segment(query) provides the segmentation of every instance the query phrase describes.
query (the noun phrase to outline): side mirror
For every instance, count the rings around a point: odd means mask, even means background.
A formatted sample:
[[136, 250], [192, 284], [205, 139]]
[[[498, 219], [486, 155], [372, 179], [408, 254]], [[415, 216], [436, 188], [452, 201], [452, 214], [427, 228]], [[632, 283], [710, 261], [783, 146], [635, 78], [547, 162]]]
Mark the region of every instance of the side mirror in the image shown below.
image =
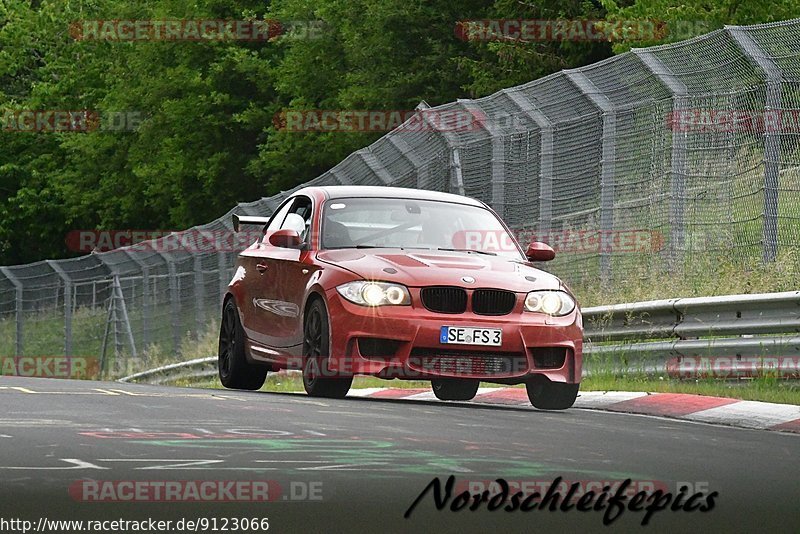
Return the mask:
[[541, 242], [533, 242], [528, 245], [526, 256], [529, 261], [536, 262], [549, 261], [555, 259], [555, 252], [553, 248], [546, 244]]
[[294, 248], [302, 244], [302, 241], [298, 232], [292, 229], [280, 229], [270, 234], [268, 240], [270, 244], [276, 247], [287, 248]]

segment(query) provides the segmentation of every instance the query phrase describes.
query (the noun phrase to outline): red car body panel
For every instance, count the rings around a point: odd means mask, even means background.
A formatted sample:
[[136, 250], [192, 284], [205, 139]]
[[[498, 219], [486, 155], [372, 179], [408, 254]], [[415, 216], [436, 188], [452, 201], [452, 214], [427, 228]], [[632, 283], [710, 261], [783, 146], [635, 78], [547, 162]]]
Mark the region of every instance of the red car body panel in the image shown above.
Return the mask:
[[[542, 375], [554, 382], [575, 383], [581, 382], [583, 329], [579, 306], [563, 318], [523, 310], [526, 293], [536, 290], [568, 290], [558, 278], [538, 269], [529, 262], [502, 257], [455, 252], [380, 248], [364, 250], [350, 249], [320, 250], [321, 217], [324, 203], [333, 198], [389, 197], [452, 202], [491, 209], [479, 201], [443, 193], [382, 187], [306, 187], [289, 198], [306, 197], [312, 201], [312, 216], [308, 243], [302, 250], [269, 245], [269, 234], [240, 253], [237, 268], [224, 299], [234, 298], [245, 330], [247, 359], [253, 363], [262, 363], [276, 369], [302, 367], [303, 315], [311, 298], [323, 298], [330, 320], [330, 370], [345, 374], [366, 374], [392, 378], [422, 378], [447, 377], [476, 378], [486, 382], [522, 383], [534, 375]], [[411, 305], [367, 307], [349, 302], [336, 291], [337, 285], [357, 280], [393, 282], [407, 286], [411, 297]], [[442, 326], [502, 328], [502, 347], [441, 344], [439, 337]], [[421, 302], [420, 291], [427, 286], [461, 287], [468, 292], [467, 311], [455, 314], [430, 311]], [[514, 291], [517, 300], [511, 313], [499, 316], [481, 315], [472, 312], [472, 294], [483, 287]], [[364, 340], [377, 340], [390, 349], [386, 354], [363, 354]], [[509, 362], [505, 367], [488, 369], [488, 362]], [[563, 354], [563, 360], [547, 360], [551, 354]], [[461, 277], [471, 277], [475, 282], [466, 284]]]

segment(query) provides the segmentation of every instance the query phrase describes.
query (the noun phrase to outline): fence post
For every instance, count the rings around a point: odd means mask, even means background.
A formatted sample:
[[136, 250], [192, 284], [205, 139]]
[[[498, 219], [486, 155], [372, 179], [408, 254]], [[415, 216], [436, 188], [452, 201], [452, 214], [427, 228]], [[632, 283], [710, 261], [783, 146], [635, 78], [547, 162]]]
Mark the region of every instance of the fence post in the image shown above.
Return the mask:
[[505, 195], [505, 165], [506, 161], [505, 148], [506, 142], [505, 137], [500, 134], [493, 118], [488, 115], [476, 101], [460, 101], [464, 107], [470, 111], [473, 117], [478, 117], [471, 126], [475, 127], [480, 126], [486, 130], [491, 137], [492, 154], [490, 163], [491, 173], [490, 179], [491, 189], [491, 207], [502, 216], [504, 215]]
[[[355, 152], [356, 156], [360, 158], [367, 166], [381, 181], [385, 186], [390, 184], [395, 180], [384, 166], [380, 163], [376, 157], [368, 148], [364, 148]], [[338, 180], [339, 175], [336, 175]]]
[[338, 165], [330, 169], [329, 173], [337, 180], [340, 185], [349, 185], [353, 183], [349, 176], [339, 170]]
[[431, 108], [423, 100], [415, 109], [421, 112], [422, 122], [429, 128], [443, 137], [451, 152], [451, 162], [453, 173], [450, 178], [450, 192], [461, 195], [465, 195], [465, 190], [464, 186], [460, 156], [457, 140], [453, 133], [437, 129], [436, 124], [431, 121], [430, 115], [426, 111]]
[[780, 164], [780, 132], [774, 132], [766, 119], [771, 112], [780, 120], [782, 93], [782, 71], [775, 63], [760, 47], [747, 31], [737, 26], [725, 26], [726, 31], [749, 59], [765, 74], [766, 90], [764, 113], [764, 207], [763, 230], [763, 246], [762, 259], [765, 263], [776, 260], [778, 245], [778, 199]]
[[685, 224], [686, 180], [688, 173], [686, 139], [688, 134], [676, 126], [681, 124], [682, 118], [688, 108], [688, 91], [686, 86], [660, 59], [647, 49], [632, 49], [633, 53], [642, 63], [672, 94], [672, 121], [665, 121], [665, 128], [670, 122], [672, 143], [671, 152], [671, 187], [670, 210], [670, 263], [675, 264], [684, 248], [685, 238]]
[[227, 274], [227, 253], [220, 251], [217, 253], [218, 263], [219, 285], [218, 305], [221, 305], [221, 300], [227, 291], [229, 280]]
[[178, 292], [178, 281], [175, 261], [171, 254], [166, 252], [160, 252], [160, 255], [166, 260], [168, 269], [169, 277], [168, 276], [170, 299], [170, 309], [173, 344], [173, 349], [176, 353], [180, 347], [181, 330], [180, 309], [180, 302]]
[[119, 364], [119, 359], [123, 349], [122, 341], [120, 335], [120, 321], [119, 312], [117, 308], [118, 294], [117, 296], [116, 289], [112, 286], [112, 290], [114, 302], [113, 314], [114, 342], [114, 347], [115, 363]]
[[[130, 247], [122, 247], [116, 251], [123, 253], [133, 262], [138, 266], [142, 274], [142, 296], [141, 317], [142, 333], [140, 346], [146, 350], [149, 343], [150, 294], [149, 279], [149, 268], [148, 264], [136, 257], [137, 248], [132, 253]], [[105, 261], [105, 254], [98, 254], [98, 258], [108, 269], [111, 275], [111, 298], [114, 298], [114, 279], [121, 275], [116, 263]], [[126, 308], [125, 319], [128, 325], [128, 329], [132, 331]]]
[[398, 134], [391, 132], [385, 136], [385, 139], [399, 151], [401, 155], [416, 171], [416, 187], [422, 189], [425, 182], [421, 175], [421, 171], [425, 168], [426, 164], [414, 151], [406, 141]]
[[459, 147], [452, 147], [452, 156], [453, 174], [451, 178], [451, 185], [450, 183], [451, 192], [461, 195], [465, 195], [465, 190], [463, 180], [462, 169], [461, 165]]
[[64, 283], [64, 330], [65, 334], [64, 351], [66, 357], [72, 356], [72, 283], [71, 279], [55, 260], [46, 260], [46, 262], [58, 275]]
[[142, 310], [141, 314], [142, 334], [141, 345], [146, 351], [150, 340], [149, 331], [149, 326], [151, 310], [151, 301], [149, 277], [149, 267], [145, 262], [138, 259], [135, 255], [127, 249], [123, 249], [130, 259], [136, 263], [140, 267], [142, 274]]
[[16, 356], [24, 356], [23, 336], [24, 320], [24, 303], [23, 296], [24, 286], [16, 276], [7, 267], [0, 267], [0, 272], [15, 286], [15, 346]]
[[195, 304], [196, 309], [195, 311], [198, 337], [203, 333], [205, 326], [205, 308], [205, 291], [201, 252], [195, 251], [193, 260], [194, 280]]
[[[119, 299], [120, 306], [120, 310], [131, 350], [131, 356], [136, 359], [137, 353], [135, 343], [124, 297], [119, 279], [119, 277], [115, 275], [113, 281], [115, 297]], [[115, 325], [115, 333], [116, 331], [116, 323]]]
[[101, 360], [100, 371], [103, 376], [107, 368], [107, 347], [110, 327], [113, 323], [114, 350], [115, 364], [119, 365], [118, 359], [123, 349], [123, 343], [120, 337], [120, 323], [122, 324], [130, 347], [131, 353], [130, 355], [133, 359], [138, 357], [134, 338], [125, 300], [120, 281], [117, 271], [113, 264], [103, 261], [101, 257], [101, 261], [108, 267], [111, 272], [111, 287], [106, 324], [104, 332], [100, 358]]
[[106, 322], [104, 330], [102, 346], [101, 345], [100, 364], [100, 376], [103, 377], [107, 368], [107, 348], [110, 325], [111, 325], [114, 312], [115, 298], [115, 294], [113, 290], [113, 283], [112, 288], [111, 295], [109, 299], [106, 317]]
[[553, 127], [551, 122], [534, 104], [525, 94], [518, 90], [504, 90], [502, 91], [522, 111], [534, 121], [540, 131], [539, 193], [539, 206], [538, 239], [548, 239], [552, 229], [552, 191], [553, 169]]
[[500, 213], [504, 214], [505, 198], [505, 138], [492, 131], [492, 160], [491, 164], [492, 202], [492, 207]]
[[613, 242], [615, 187], [616, 116], [616, 110], [611, 100], [595, 87], [591, 80], [578, 70], [566, 70], [564, 75], [601, 111], [602, 119], [602, 148], [600, 176], [600, 223], [601, 239], [600, 268], [601, 280], [604, 284], [609, 282], [612, 274], [611, 251]]

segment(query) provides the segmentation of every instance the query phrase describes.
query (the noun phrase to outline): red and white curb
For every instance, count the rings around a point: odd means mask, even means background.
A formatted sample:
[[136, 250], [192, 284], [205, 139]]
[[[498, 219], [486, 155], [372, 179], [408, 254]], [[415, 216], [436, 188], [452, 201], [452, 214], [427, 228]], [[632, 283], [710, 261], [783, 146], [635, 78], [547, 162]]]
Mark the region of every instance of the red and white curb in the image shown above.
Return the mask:
[[[651, 415], [746, 428], [771, 430], [800, 433], [800, 406], [688, 394], [664, 393], [581, 391], [574, 407], [625, 413]], [[391, 388], [364, 388], [351, 390], [347, 396], [354, 397], [431, 401], [437, 401], [431, 389]], [[480, 388], [472, 403], [520, 406], [531, 406], [524, 388]]]

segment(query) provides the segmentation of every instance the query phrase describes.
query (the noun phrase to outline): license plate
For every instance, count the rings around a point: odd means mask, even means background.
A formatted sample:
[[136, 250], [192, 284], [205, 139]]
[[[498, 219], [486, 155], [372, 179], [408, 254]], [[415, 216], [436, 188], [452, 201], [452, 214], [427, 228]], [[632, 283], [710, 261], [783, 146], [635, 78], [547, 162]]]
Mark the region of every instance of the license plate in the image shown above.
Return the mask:
[[440, 343], [445, 344], [477, 345], [483, 346], [501, 346], [502, 342], [502, 329], [468, 327], [442, 326], [440, 332]]

